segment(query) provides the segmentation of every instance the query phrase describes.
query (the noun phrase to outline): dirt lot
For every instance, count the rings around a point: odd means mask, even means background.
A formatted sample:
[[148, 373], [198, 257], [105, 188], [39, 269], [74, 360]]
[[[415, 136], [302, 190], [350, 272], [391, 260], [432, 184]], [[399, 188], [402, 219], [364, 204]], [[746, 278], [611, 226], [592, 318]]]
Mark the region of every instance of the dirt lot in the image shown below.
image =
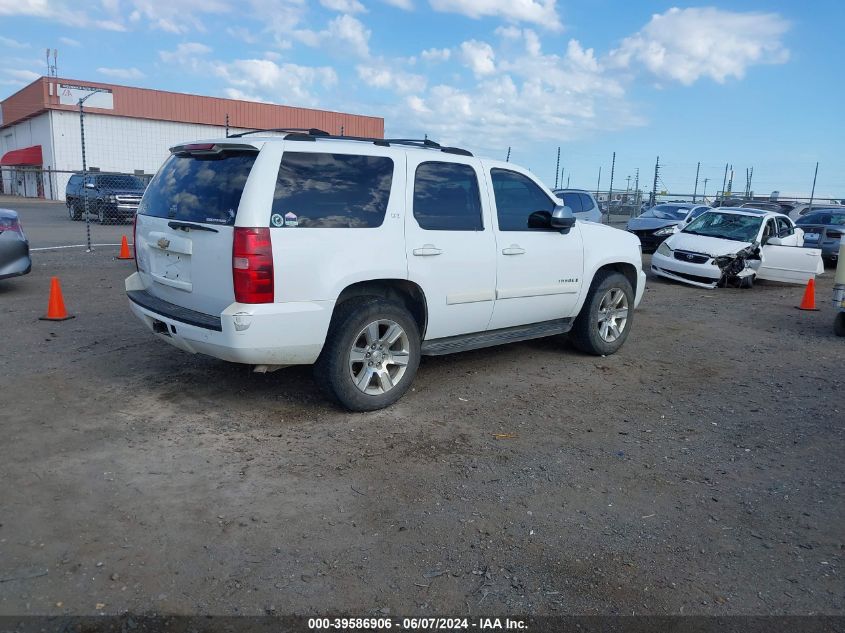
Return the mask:
[[[114, 260], [116, 247], [99, 247], [91, 255], [78, 248], [36, 251], [31, 275], [0, 283], [1, 380], [3, 405], [0, 415], [0, 614], [185, 613], [240, 614], [278, 613], [437, 614], [682, 614], [844, 613], [843, 409], [845, 341], [832, 335], [831, 272], [817, 282], [820, 312], [797, 311], [802, 288], [761, 282], [752, 290], [702, 290], [651, 279], [631, 337], [619, 355], [600, 359], [576, 353], [565, 341], [543, 340], [423, 361], [414, 390], [389, 411], [353, 415], [330, 406], [317, 392], [308, 367], [255, 376], [246, 368], [180, 352], [153, 338], [129, 313], [122, 286], [134, 263]], [[66, 220], [63, 205], [19, 205], [33, 247], [79, 244], [85, 226]], [[61, 323], [40, 321], [53, 274], [61, 276], [67, 307], [77, 318]], [[96, 242], [113, 243], [132, 227], [94, 227]]]

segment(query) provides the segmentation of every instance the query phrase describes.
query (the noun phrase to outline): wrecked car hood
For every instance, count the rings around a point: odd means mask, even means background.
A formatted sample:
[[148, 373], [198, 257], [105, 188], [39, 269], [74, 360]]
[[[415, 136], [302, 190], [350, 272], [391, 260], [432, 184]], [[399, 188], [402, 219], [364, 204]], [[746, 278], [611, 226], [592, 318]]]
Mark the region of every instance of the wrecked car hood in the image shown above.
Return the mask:
[[671, 236], [667, 241], [668, 246], [674, 250], [683, 250], [706, 254], [714, 257], [733, 254], [745, 248], [751, 246], [751, 242], [743, 242], [712, 237], [696, 235], [681, 232]]
[[630, 230], [656, 230], [668, 226], [680, 224], [681, 220], [673, 220], [649, 217], [639, 217], [631, 219], [626, 226]]

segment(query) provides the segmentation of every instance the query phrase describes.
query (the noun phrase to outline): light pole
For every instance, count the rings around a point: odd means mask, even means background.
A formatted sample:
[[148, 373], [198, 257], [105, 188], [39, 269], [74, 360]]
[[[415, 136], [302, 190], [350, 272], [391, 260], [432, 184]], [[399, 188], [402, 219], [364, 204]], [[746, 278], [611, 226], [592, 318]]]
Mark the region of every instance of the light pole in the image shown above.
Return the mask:
[[[86, 95], [80, 98], [78, 102], [80, 118], [81, 146], [82, 156], [83, 191], [87, 185], [87, 168], [85, 142], [84, 123], [84, 102], [95, 94], [102, 92], [107, 92], [107, 90], [99, 88], [94, 88]], [[86, 226], [86, 252], [92, 252], [91, 245], [90, 222], [88, 211], [88, 196], [87, 192], [83, 192], [83, 204]]]

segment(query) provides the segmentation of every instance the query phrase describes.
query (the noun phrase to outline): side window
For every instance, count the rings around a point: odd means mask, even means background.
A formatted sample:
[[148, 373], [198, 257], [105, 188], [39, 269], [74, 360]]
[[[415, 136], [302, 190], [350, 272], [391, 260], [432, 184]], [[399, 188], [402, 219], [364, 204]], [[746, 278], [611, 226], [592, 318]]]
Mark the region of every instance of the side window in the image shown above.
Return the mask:
[[693, 209], [690, 218], [694, 219], [698, 217], [708, 210], [708, 207], [704, 206], [703, 206]]
[[571, 192], [563, 194], [563, 200], [565, 205], [571, 209], [573, 213], [578, 213], [583, 211], [582, 200], [580, 194]]
[[591, 197], [589, 194], [581, 193], [579, 195], [582, 205], [582, 210], [586, 212], [592, 210], [595, 206]]
[[[519, 173], [502, 169], [491, 169], [491, 176], [496, 203], [499, 231], [523, 231], [539, 228], [545, 228], [555, 205], [553, 201], [530, 179]], [[538, 212], [545, 217], [547, 221], [535, 224]], [[562, 194], [565, 203], [568, 196], [573, 194]]]
[[332, 228], [367, 228], [378, 227], [383, 223], [390, 195], [394, 167], [393, 160], [387, 157], [303, 152], [284, 152], [282, 159], [276, 185], [270, 221], [270, 227]]
[[776, 217], [778, 232], [778, 237], [786, 237], [794, 234], [794, 229], [788, 220], [786, 218]]
[[482, 231], [483, 227], [478, 179], [475, 170], [469, 165], [445, 162], [423, 162], [416, 168], [413, 202], [413, 214], [420, 227], [425, 230]]

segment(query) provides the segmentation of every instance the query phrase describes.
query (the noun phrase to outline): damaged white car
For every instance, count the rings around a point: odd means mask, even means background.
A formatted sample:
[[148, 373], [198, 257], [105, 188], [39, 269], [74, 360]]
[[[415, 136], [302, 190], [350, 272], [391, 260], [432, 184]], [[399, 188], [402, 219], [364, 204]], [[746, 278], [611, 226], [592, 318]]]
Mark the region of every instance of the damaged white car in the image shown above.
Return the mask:
[[824, 271], [820, 249], [803, 248], [804, 234], [785, 214], [748, 208], [718, 208], [703, 214], [662, 243], [652, 258], [652, 272], [660, 276], [700, 287], [734, 286], [750, 288], [756, 279], [802, 284]]

